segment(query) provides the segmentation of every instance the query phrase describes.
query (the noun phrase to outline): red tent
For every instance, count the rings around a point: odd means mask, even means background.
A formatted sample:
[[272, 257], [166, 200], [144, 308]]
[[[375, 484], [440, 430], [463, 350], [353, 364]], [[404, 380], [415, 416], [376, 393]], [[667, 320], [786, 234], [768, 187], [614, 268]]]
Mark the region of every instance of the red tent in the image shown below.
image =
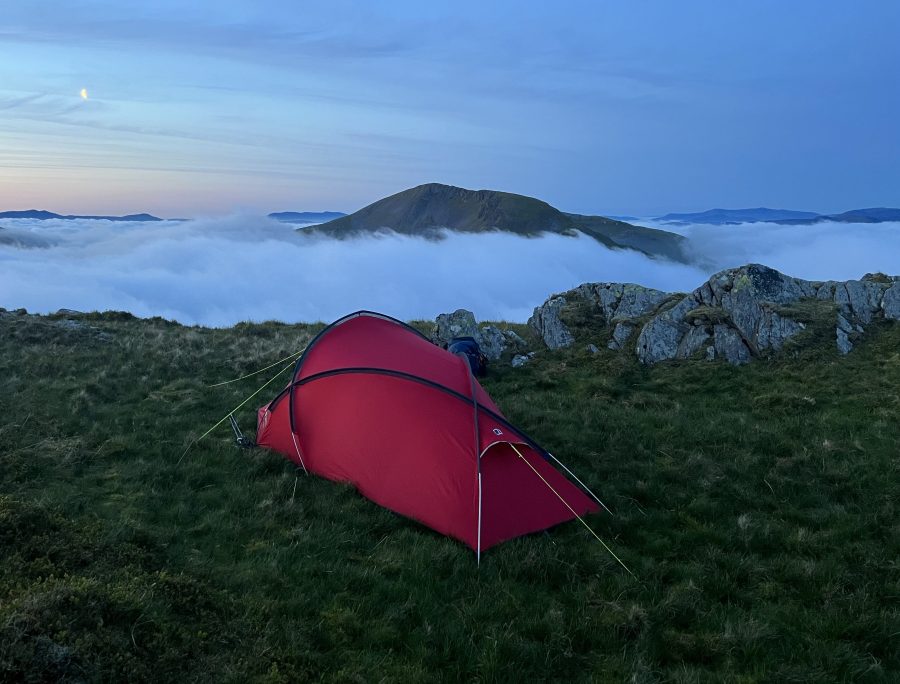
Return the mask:
[[308, 471], [333, 480], [352, 483], [366, 498], [463, 542], [479, 553], [505, 540], [547, 528], [598, 509], [598, 504], [551, 465], [552, 456], [508, 421], [472, 375], [467, 360], [439, 348], [412, 327], [381, 314], [363, 311], [345, 317], [328, 326], [311, 342], [295, 366], [292, 381], [276, 398], [258, 411], [257, 444], [278, 451]]

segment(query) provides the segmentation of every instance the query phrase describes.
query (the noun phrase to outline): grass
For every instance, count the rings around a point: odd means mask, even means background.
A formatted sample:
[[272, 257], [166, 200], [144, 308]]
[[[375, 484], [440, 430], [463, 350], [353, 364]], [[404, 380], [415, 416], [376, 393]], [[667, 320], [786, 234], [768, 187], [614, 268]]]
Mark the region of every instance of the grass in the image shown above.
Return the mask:
[[[8, 315], [0, 320], [0, 678], [11, 681], [459, 681], [766, 682], [899, 681], [900, 661], [900, 481], [897, 437], [900, 420], [900, 324], [875, 324], [848, 357], [839, 357], [823, 335], [780, 356], [736, 368], [716, 362], [681, 362], [644, 368], [624, 353], [585, 351], [582, 339], [569, 351], [543, 352], [521, 370], [496, 366], [484, 384], [505, 413], [573, 469], [617, 514], [587, 520], [639, 578], [633, 581], [577, 522], [501, 545], [485, 554], [479, 569], [469, 549], [360, 498], [352, 488], [301, 474], [277, 453], [235, 450], [226, 425], [180, 458], [186, 446], [269, 377], [269, 373], [213, 390], [206, 385], [242, 375], [299, 350], [319, 327], [266, 323], [216, 331], [105, 313], [66, 320]], [[252, 428], [253, 410], [268, 392], [238, 414], [243, 428]]]

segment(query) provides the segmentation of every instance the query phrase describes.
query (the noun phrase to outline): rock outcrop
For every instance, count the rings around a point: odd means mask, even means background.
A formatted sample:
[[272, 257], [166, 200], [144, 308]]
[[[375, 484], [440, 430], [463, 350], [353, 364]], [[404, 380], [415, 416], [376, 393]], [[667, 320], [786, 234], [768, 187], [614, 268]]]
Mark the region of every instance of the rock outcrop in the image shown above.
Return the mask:
[[556, 349], [570, 346], [574, 341], [574, 337], [563, 319], [565, 309], [576, 300], [595, 312], [605, 324], [616, 325], [616, 331], [610, 343], [611, 348], [620, 348], [634, 330], [633, 320], [657, 309], [662, 302], [671, 296], [661, 291], [632, 284], [610, 283], [588, 283], [562, 295], [551, 297], [541, 306], [536, 308], [528, 323], [550, 349]]
[[479, 326], [472, 312], [464, 309], [460, 309], [450, 313], [440, 314], [436, 319], [431, 338], [434, 343], [443, 345], [448, 343], [455, 337], [471, 337], [475, 339], [482, 351], [489, 360], [498, 360], [509, 348], [516, 351], [525, 349], [526, 344], [522, 337], [510, 330], [502, 330], [492, 325]]
[[[553, 296], [535, 310], [528, 323], [550, 349], [569, 347], [576, 341], [567, 318], [576, 310], [583, 321], [586, 310], [590, 321], [605, 329], [607, 347], [614, 350], [632, 348], [643, 363], [651, 364], [666, 360], [691, 358], [722, 359], [733, 364], [743, 364], [758, 356], [780, 351], [787, 341], [807, 328], [805, 303], [819, 303], [816, 309], [820, 315], [834, 316], [835, 344], [843, 355], [853, 348], [854, 340], [877, 318], [900, 320], [900, 277], [869, 273], [860, 280], [844, 281], [809, 281], [790, 277], [763, 265], [751, 264], [715, 274], [705, 283], [689, 294], [674, 294], [630, 284], [603, 283], [585, 284], [563, 294]], [[630, 341], [638, 329], [636, 344], [631, 348]]]

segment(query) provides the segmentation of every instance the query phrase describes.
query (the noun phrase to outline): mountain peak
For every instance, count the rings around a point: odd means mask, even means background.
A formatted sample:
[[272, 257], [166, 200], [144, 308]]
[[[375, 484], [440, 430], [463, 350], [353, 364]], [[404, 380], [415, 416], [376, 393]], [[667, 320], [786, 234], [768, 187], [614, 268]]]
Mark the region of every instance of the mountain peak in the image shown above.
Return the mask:
[[339, 238], [387, 230], [402, 234], [439, 238], [444, 230], [469, 233], [500, 231], [525, 236], [537, 236], [547, 232], [574, 237], [580, 232], [593, 238], [610, 248], [633, 249], [651, 255], [683, 261], [680, 236], [664, 231], [641, 227], [599, 216], [585, 216], [565, 213], [536, 198], [494, 190], [474, 190], [438, 183], [426, 183], [400, 192], [375, 202], [352, 214], [310, 228]]
[[545, 232], [563, 232], [574, 228], [573, 219], [543, 201], [531, 197], [490, 190], [473, 190], [437, 183], [427, 183], [400, 192], [378, 201], [348, 216], [323, 224], [319, 229], [341, 235], [389, 229], [402, 234], [422, 234], [443, 229], [461, 232], [481, 232], [499, 230], [525, 235], [535, 235]]

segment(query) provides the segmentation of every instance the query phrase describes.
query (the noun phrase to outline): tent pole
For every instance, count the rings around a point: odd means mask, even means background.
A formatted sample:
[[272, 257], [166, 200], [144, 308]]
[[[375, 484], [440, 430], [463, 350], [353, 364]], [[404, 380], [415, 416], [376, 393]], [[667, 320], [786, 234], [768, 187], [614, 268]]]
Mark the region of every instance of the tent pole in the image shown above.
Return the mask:
[[478, 498], [477, 541], [476, 558], [478, 567], [480, 565], [481, 541], [481, 529], [482, 507], [482, 487], [481, 474], [479, 471], [478, 476]]
[[299, 459], [304, 471], [306, 475], [310, 475], [308, 471], [303, 460], [296, 437], [296, 435], [292, 430], [292, 439]]

